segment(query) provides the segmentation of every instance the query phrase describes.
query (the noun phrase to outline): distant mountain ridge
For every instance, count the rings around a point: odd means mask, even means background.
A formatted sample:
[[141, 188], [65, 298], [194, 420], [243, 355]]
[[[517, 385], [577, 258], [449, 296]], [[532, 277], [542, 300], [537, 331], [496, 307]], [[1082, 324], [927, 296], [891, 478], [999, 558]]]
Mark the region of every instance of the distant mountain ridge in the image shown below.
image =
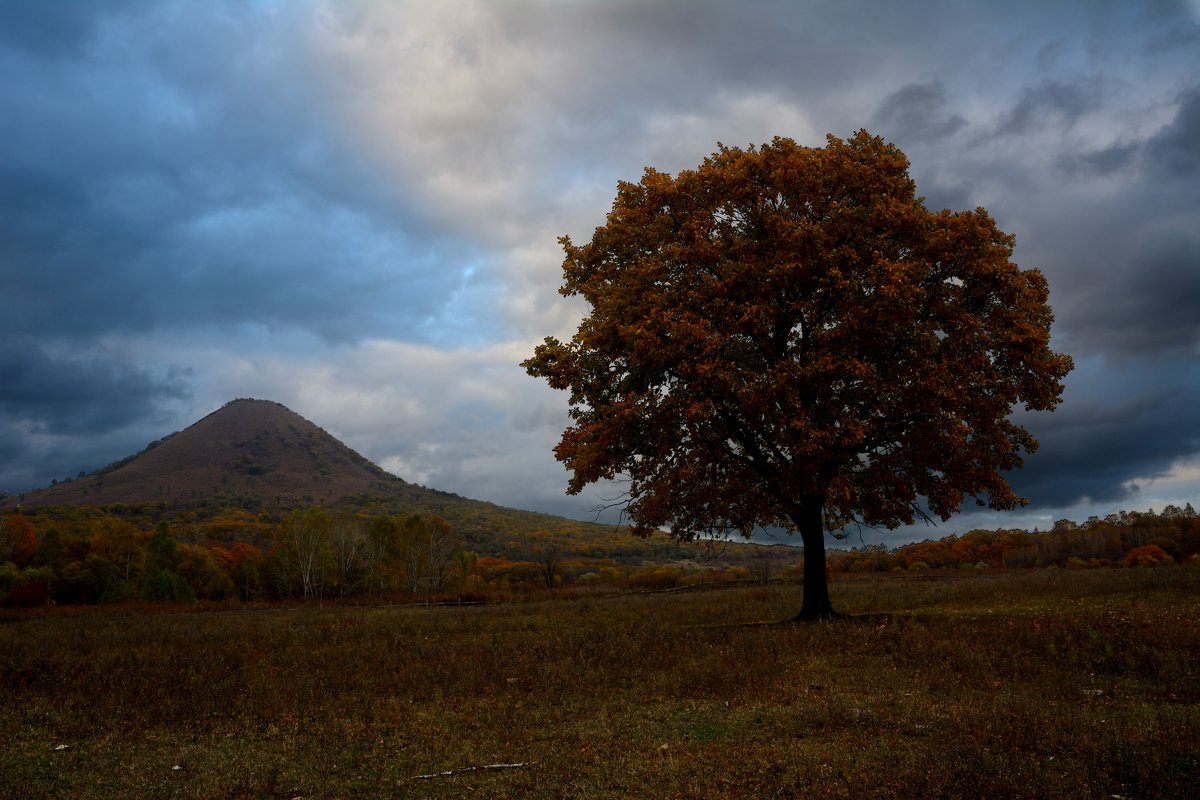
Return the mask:
[[[447, 521], [464, 546], [480, 554], [522, 558], [536, 550], [641, 563], [644, 559], [693, 558], [702, 554], [700, 546], [666, 542], [665, 535], [651, 541], [632, 536], [627, 527], [579, 521], [544, 513], [510, 508], [412, 484], [383, 470], [313, 423], [275, 401], [237, 398], [186, 428], [150, 444], [145, 449], [83, 477], [0, 499], [0, 512], [20, 508], [30, 513], [57, 513], [57, 507], [93, 507], [146, 520], [212, 518], [234, 510], [255, 515], [260, 520], [277, 522], [290, 510], [318, 505], [359, 515], [435, 516]], [[729, 544], [731, 554], [742, 545]]]
[[237, 398], [180, 432], [157, 441], [137, 455], [123, 459], [82, 478], [6, 498], [2, 506], [88, 505], [134, 504], [163, 502], [172, 505], [200, 504], [217, 499], [252, 498], [262, 503], [287, 507], [333, 503], [347, 496], [377, 493], [389, 495], [417, 488], [386, 472], [308, 420], [275, 401]]

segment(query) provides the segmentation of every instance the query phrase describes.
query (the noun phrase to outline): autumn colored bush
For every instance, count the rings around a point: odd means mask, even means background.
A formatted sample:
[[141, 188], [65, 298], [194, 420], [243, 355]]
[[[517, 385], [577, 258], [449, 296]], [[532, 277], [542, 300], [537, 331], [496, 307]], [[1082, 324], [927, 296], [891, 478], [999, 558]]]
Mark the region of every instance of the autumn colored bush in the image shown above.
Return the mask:
[[14, 588], [9, 597], [9, 604], [18, 607], [27, 607], [34, 608], [47, 605], [50, 600], [50, 584], [46, 581], [35, 581], [37, 582], [26, 583]]
[[1158, 545], [1154, 544], [1150, 544], [1133, 548], [1127, 552], [1124, 558], [1124, 562], [1127, 566], [1150, 567], [1165, 565], [1175, 563], [1173, 558]]
[[670, 567], [660, 566], [645, 566], [632, 573], [627, 582], [628, 586], [635, 589], [648, 590], [659, 590], [673, 588], [679, 585], [683, 576], [679, 570]]

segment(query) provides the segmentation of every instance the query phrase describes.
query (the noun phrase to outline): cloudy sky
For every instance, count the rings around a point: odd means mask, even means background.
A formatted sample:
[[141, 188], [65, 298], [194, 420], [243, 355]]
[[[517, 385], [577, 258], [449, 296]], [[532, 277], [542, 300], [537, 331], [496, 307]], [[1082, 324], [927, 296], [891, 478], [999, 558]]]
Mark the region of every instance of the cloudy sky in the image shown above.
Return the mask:
[[671, 172], [695, 166], [721, 142], [742, 147], [781, 135], [815, 147], [864, 127], [902, 147], [928, 206], [959, 210], [983, 205], [1018, 241], [1016, 262], [1042, 269], [1051, 284], [1055, 346], [1077, 360], [1059, 411], [1026, 419], [1044, 445], [1011, 480], [1033, 503], [1022, 512], [964, 514], [925, 537], [980, 527], [1049, 525], [1054, 520], [1200, 499], [1200, 1], [779, 2], [678, 0], [281, 1], [0, 0], [0, 489], [20, 491], [105, 465], [241, 396], [278, 400], [406, 480], [508, 505], [586, 518], [604, 492], [565, 497], [566, 474], [550, 452], [567, 420], [565, 400], [516, 366], [545, 335], [570, 336], [582, 309], [559, 296], [562, 233], [584, 242], [605, 217], [620, 179], [638, 179], [645, 165]]

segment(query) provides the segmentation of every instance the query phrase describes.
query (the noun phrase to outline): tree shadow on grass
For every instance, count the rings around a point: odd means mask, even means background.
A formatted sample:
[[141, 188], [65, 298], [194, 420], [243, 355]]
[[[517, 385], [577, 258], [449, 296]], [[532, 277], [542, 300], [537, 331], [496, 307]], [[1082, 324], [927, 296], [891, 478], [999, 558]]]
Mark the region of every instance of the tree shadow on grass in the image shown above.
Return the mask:
[[785, 627], [801, 625], [827, 624], [831, 625], [882, 626], [890, 626], [901, 620], [930, 622], [940, 617], [936, 614], [925, 614], [906, 612], [869, 612], [856, 614], [840, 613], [817, 619], [806, 619], [799, 616], [781, 619], [720, 623], [708, 623], [685, 626], [695, 628], [710, 629], [767, 627]]

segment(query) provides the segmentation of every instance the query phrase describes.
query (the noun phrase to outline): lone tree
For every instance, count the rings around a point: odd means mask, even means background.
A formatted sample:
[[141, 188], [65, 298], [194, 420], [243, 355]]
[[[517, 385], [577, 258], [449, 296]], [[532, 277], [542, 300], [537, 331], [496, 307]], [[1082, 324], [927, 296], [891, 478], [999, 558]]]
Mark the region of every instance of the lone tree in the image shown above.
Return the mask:
[[648, 168], [639, 184], [622, 182], [606, 223], [581, 247], [564, 236], [564, 295], [581, 295], [592, 307], [569, 343], [547, 338], [521, 366], [570, 394], [572, 421], [554, 452], [572, 473], [567, 492], [577, 494], [589, 483], [620, 478], [628, 481], [626, 513], [642, 535], [667, 526], [680, 539], [775, 525], [801, 534], [805, 557], [802, 620], [834, 616], [826, 583], [825, 535], [855, 523], [893, 528], [934, 514], [946, 521], [969, 494], [978, 504], [1001, 510], [1025, 504], [1000, 473], [1020, 466], [1038, 442], [1009, 416], [1018, 402], [1033, 410], [1054, 409], [1073, 361], [1049, 349], [1051, 316], [1046, 280], [1037, 269], [1022, 270], [1010, 261], [1014, 238], [1000, 231], [985, 210], [930, 212], [916, 194], [903, 152], [862, 130], [847, 142], [829, 135], [826, 148], [806, 148], [784, 138], [745, 150], [722, 146], [697, 169], [672, 176]]

